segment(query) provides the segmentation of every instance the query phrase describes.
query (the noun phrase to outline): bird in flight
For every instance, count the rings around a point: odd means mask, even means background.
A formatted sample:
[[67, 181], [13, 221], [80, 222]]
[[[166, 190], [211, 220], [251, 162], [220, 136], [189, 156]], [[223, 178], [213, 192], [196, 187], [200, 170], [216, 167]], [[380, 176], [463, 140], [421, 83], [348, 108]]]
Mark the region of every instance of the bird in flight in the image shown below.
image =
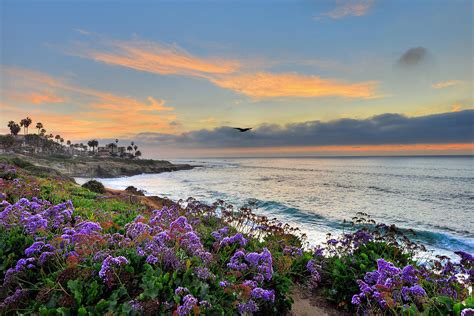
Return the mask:
[[241, 132], [245, 132], [250, 130], [253, 128], [233, 128], [240, 131]]

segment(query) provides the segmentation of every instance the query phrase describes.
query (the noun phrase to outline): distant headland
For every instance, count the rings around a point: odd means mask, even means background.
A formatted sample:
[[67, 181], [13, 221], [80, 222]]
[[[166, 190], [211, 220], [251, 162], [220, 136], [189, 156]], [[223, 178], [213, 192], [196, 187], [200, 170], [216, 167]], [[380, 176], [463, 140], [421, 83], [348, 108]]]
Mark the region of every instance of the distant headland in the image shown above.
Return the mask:
[[[109, 177], [130, 176], [145, 173], [157, 173], [192, 169], [193, 166], [186, 164], [173, 164], [169, 161], [161, 160], [141, 159], [142, 153], [133, 141], [128, 146], [120, 145], [119, 139], [115, 139], [115, 141], [101, 146], [96, 139], [89, 140], [86, 144], [82, 143], [74, 143], [65, 139], [59, 134], [48, 133], [43, 124], [39, 121], [34, 126], [31, 118], [27, 117], [18, 122], [9, 121], [8, 126], [10, 134], [0, 136], [0, 155], [12, 159], [19, 158], [27, 161], [37, 166], [51, 168], [71, 177], [98, 177], [105, 178]], [[34, 133], [29, 133], [29, 129], [32, 125], [36, 128]], [[19, 133], [23, 130], [23, 134]]]

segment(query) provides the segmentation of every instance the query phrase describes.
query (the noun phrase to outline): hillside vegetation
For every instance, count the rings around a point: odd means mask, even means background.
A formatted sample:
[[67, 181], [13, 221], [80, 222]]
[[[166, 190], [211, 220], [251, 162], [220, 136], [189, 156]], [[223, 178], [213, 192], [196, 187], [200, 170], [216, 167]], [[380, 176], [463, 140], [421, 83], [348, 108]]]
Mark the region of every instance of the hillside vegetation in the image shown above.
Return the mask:
[[0, 314], [81, 315], [119, 314], [124, 315], [202, 315], [283, 315], [290, 312], [293, 304], [292, 290], [306, 288], [332, 305], [336, 313], [428, 315], [459, 315], [474, 307], [469, 291], [473, 278], [473, 259], [470, 254], [459, 252], [459, 263], [443, 257], [421, 264], [414, 260], [414, 254], [422, 249], [392, 226], [378, 225], [362, 214], [348, 227], [348, 233], [336, 238], [329, 236], [326, 244], [310, 249], [297, 229], [255, 214], [247, 208], [237, 209], [221, 201], [209, 206], [192, 199], [177, 202], [127, 193], [107, 191], [101, 195], [79, 186], [66, 177], [18, 160], [3, 160], [0, 164], [0, 245]]

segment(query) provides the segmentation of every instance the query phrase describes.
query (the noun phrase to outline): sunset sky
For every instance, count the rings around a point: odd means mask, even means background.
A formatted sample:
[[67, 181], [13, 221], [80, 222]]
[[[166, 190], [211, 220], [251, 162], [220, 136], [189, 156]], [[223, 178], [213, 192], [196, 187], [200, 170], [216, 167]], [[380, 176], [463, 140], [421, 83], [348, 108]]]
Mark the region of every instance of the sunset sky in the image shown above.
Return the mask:
[[[49, 133], [60, 134], [66, 139], [83, 142], [96, 137], [103, 144], [118, 137], [124, 144], [134, 140], [140, 145], [145, 156], [156, 157], [295, 155], [474, 154], [473, 59], [473, 1], [370, 1], [166, 1], [1, 1], [0, 133], [8, 133], [7, 122], [30, 116], [34, 122], [41, 121]], [[251, 132], [240, 133], [229, 127], [255, 127]]]

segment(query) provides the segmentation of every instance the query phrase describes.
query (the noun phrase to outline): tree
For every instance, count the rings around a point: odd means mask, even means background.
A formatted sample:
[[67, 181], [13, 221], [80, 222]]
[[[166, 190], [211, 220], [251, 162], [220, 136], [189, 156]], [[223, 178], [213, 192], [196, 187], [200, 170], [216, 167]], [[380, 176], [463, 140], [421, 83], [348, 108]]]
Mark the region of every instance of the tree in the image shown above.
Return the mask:
[[38, 134], [40, 134], [40, 132], [44, 127], [42, 123], [40, 122], [39, 121], [36, 125], [37, 131], [38, 129]]
[[71, 141], [70, 140], [66, 140], [68, 141], [66, 142], [68, 146], [71, 146]]
[[106, 146], [111, 149], [112, 155], [115, 151], [115, 148], [117, 148], [117, 145], [114, 143], [110, 143]]
[[64, 143], [64, 139], [62, 138], [60, 138], [60, 143], [63, 144]]
[[28, 117], [26, 118], [21, 120], [20, 122], [20, 126], [24, 127], [24, 133], [25, 135], [28, 134], [28, 128], [31, 124], [32, 123], [32, 119]]
[[118, 144], [119, 140], [120, 139], [115, 139], [115, 143]]
[[46, 131], [46, 129], [42, 128], [40, 131], [40, 135], [43, 136], [45, 135]]
[[127, 149], [128, 152], [131, 152], [133, 150], [132, 146], [128, 146]]
[[90, 148], [91, 146], [94, 153], [95, 151], [95, 147], [99, 146], [98, 145], [98, 141], [96, 140], [89, 140], [91, 141], [87, 141], [89, 142], [87, 143]]
[[16, 136], [21, 130], [21, 129], [20, 125], [19, 125], [13, 121], [10, 121], [8, 124], [8, 126], [10, 129], [11, 134]]
[[138, 146], [136, 145], [134, 145], [134, 151], [136, 152], [138, 148]]
[[140, 157], [142, 154], [140, 150], [139, 150], [135, 152], [135, 157]]
[[54, 138], [56, 139], [59, 144], [59, 140], [61, 139], [61, 136], [60, 135], [56, 135]]

